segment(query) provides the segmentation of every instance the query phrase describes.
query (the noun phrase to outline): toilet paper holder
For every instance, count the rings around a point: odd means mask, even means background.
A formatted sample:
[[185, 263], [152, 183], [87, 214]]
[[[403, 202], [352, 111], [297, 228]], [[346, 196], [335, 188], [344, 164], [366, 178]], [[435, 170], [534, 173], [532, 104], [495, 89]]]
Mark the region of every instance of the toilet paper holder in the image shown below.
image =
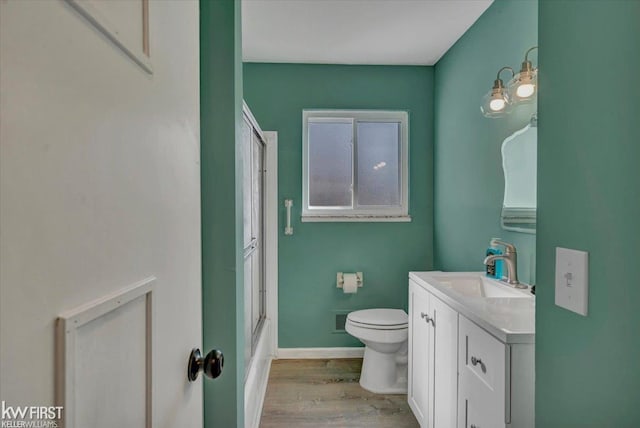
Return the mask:
[[[338, 272], [337, 275], [337, 288], [343, 288], [344, 282], [344, 273], [342, 272]], [[357, 284], [360, 289], [363, 285], [363, 272], [356, 272]]]

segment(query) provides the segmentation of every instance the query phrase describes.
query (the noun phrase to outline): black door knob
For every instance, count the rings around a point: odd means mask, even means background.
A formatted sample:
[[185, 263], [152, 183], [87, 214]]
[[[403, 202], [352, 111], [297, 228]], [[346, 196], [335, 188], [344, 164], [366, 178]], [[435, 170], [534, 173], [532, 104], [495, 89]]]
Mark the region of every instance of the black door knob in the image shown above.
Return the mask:
[[222, 372], [223, 367], [224, 363], [224, 358], [223, 354], [220, 350], [214, 349], [207, 354], [205, 358], [203, 372], [204, 370], [205, 375], [213, 379], [217, 378]]
[[200, 371], [203, 371], [206, 376], [215, 379], [222, 373], [224, 362], [224, 357], [222, 351], [215, 349], [211, 351], [203, 358], [199, 348], [193, 348], [190, 354], [188, 365], [188, 378], [190, 382], [195, 381], [198, 377]]

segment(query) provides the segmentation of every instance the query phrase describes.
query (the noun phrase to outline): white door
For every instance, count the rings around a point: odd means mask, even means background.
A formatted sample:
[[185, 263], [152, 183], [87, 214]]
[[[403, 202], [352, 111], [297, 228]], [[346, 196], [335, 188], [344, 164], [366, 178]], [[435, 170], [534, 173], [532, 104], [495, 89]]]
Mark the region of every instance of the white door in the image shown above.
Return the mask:
[[433, 428], [440, 428], [456, 427], [457, 414], [457, 388], [458, 384], [457, 369], [458, 329], [458, 313], [434, 296], [430, 294], [430, 306], [434, 319], [432, 324], [433, 332], [434, 372], [433, 389]]
[[[192, 347], [201, 345], [201, 271], [199, 133], [199, 18], [197, 1], [163, 1], [91, 2], [79, 0], [80, 10], [69, 1], [31, 0], [0, 1], [0, 242], [0, 398], [8, 407], [54, 406], [54, 374], [61, 366], [74, 372], [72, 385], [76, 396], [75, 419], [90, 427], [202, 427], [202, 376], [193, 384], [186, 381], [187, 358]], [[86, 305], [108, 309], [98, 303], [141, 281], [150, 292], [110, 310], [73, 330], [77, 346], [61, 361], [54, 358], [54, 325], [57, 317]]]
[[429, 293], [410, 280], [409, 289], [409, 357], [408, 380], [408, 402], [422, 428], [432, 426], [429, 422], [432, 418], [429, 400], [430, 396], [429, 392], [432, 382], [430, 364], [432, 357], [430, 353], [431, 327], [425, 315], [429, 314]]

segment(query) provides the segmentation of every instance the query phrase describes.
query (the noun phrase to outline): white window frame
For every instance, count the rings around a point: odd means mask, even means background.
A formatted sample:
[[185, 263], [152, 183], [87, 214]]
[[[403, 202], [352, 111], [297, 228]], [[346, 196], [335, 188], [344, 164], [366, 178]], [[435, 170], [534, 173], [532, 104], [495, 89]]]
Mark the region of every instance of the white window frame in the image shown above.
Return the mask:
[[[404, 111], [378, 110], [303, 110], [303, 151], [303, 201], [301, 222], [405, 222], [412, 221], [408, 211], [409, 205], [409, 166], [408, 162], [409, 142], [408, 113]], [[309, 181], [308, 126], [309, 122], [337, 121], [335, 120], [353, 123], [352, 166], [352, 181], [353, 185], [352, 198], [352, 207], [309, 207]], [[362, 208], [355, 206], [358, 189], [357, 184], [357, 136], [356, 127], [358, 122], [400, 122], [400, 184], [400, 204], [396, 206], [369, 206]]]

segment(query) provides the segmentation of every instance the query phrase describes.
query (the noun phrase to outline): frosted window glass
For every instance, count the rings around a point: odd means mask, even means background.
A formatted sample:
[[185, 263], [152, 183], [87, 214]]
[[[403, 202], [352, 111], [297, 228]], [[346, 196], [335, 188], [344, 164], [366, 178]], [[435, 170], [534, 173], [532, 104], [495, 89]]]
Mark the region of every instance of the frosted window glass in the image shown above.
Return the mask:
[[309, 192], [309, 205], [317, 207], [350, 207], [352, 203], [352, 144], [353, 124], [348, 122], [310, 122], [308, 126]]
[[358, 185], [357, 202], [359, 206], [395, 206], [400, 205], [400, 177], [399, 173], [400, 151], [400, 123], [394, 122], [357, 122], [357, 171]]

